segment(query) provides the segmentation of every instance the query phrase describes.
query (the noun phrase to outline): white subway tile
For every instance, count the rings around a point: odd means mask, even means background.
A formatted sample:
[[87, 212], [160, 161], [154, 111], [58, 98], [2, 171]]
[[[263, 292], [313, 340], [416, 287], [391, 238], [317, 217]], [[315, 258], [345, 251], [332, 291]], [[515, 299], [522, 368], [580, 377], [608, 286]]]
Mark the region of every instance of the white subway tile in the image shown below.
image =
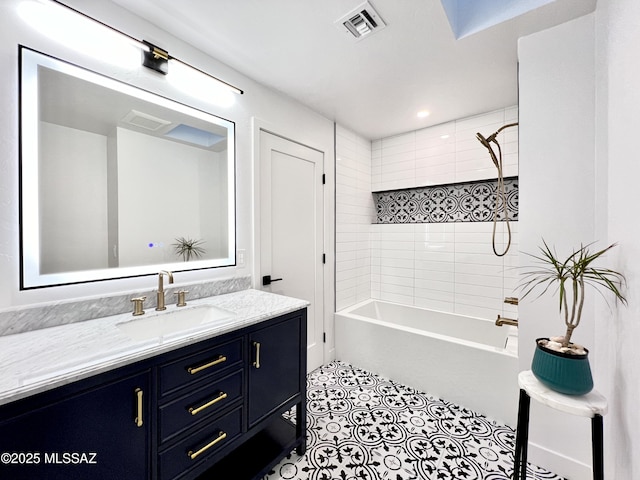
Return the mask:
[[[476, 275], [461, 273], [456, 272], [455, 277], [454, 275], [456, 285], [466, 285], [475, 286], [479, 285], [502, 290], [503, 288], [503, 278], [500, 276], [482, 275], [478, 274]], [[464, 291], [463, 289], [458, 291]]]
[[492, 303], [496, 301], [501, 303], [503, 298], [503, 290], [502, 285], [495, 287], [484, 284], [476, 284], [456, 283], [456, 287], [455, 291], [456, 295], [464, 295], [481, 297], [487, 299], [491, 299]]
[[414, 276], [414, 272], [412, 268], [404, 268], [388, 266], [380, 265], [380, 273], [382, 277], [382, 281], [384, 282], [384, 276], [393, 276], [409, 278], [413, 280]]
[[492, 297], [480, 295], [476, 295], [465, 293], [458, 293], [456, 290], [455, 297], [455, 301], [456, 305], [460, 304], [467, 305], [471, 305], [494, 310], [496, 315], [503, 310], [503, 297], [501, 296], [502, 292], [497, 295]]
[[414, 144], [415, 142], [415, 131], [406, 133], [390, 137], [386, 137], [382, 139], [382, 149], [385, 149], [399, 145]]
[[455, 302], [454, 313], [475, 317], [494, 320], [497, 319], [497, 316], [500, 311], [492, 308], [483, 307], [474, 305], [466, 304]]
[[392, 293], [381, 291], [376, 299], [380, 299], [380, 300], [392, 302], [399, 303], [406, 305], [413, 305], [414, 299], [413, 295], [405, 295]]
[[466, 130], [477, 131], [481, 131], [478, 129], [486, 128], [487, 126], [491, 126], [495, 127], [488, 135], [504, 124], [504, 117], [505, 119], [504, 109], [494, 111], [454, 121], [455, 123], [456, 133], [462, 132]]
[[451, 252], [427, 251], [424, 250], [420, 251], [416, 251], [415, 256], [416, 260], [420, 260], [432, 262], [446, 262], [453, 263], [455, 260], [455, 253]]
[[452, 282], [441, 281], [434, 279], [415, 279], [414, 287], [426, 290], [440, 291], [454, 293], [455, 289], [455, 284]]
[[453, 261], [449, 262], [433, 261], [428, 261], [415, 259], [416, 278], [421, 277], [432, 274], [445, 274], [451, 275], [451, 281], [453, 281], [453, 275], [455, 271], [455, 265]]
[[404, 292], [407, 288], [412, 289], [414, 286], [414, 279], [411, 277], [394, 276], [390, 275], [385, 275], [382, 280], [383, 290], [388, 287], [389, 288], [393, 288], [390, 286], [398, 287], [399, 290], [401, 286]]
[[[394, 267], [406, 269], [414, 269], [414, 264], [413, 255], [410, 256], [410, 258], [401, 258], [405, 255], [395, 255], [392, 257], [386, 257], [381, 258], [381, 267]], [[396, 253], [401, 253], [400, 251]]]
[[454, 313], [454, 305], [453, 301], [449, 302], [444, 301], [432, 300], [427, 298], [415, 297], [415, 305], [419, 307], [426, 308], [433, 310], [440, 311], [448, 313]]
[[452, 291], [441, 290], [427, 289], [416, 287], [415, 290], [415, 295], [416, 299], [426, 299], [438, 301], [451, 303], [453, 306], [454, 300], [454, 292]]
[[455, 122], [452, 121], [434, 126], [424, 128], [416, 131], [415, 134], [415, 139], [416, 143], [423, 141], [426, 139], [439, 138], [448, 134], [452, 138], [455, 134]]
[[416, 171], [415, 184], [417, 187], [428, 186], [432, 186], [453, 183], [455, 183], [455, 173], [453, 172], [441, 173], [437, 174], [431, 173], [427, 170], [419, 170], [421, 171]]

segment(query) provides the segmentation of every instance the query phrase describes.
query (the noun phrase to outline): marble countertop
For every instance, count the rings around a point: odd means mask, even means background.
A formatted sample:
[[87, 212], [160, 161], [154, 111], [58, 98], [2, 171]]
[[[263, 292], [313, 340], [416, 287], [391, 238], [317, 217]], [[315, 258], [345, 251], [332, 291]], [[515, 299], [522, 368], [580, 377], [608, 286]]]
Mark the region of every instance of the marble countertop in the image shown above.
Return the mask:
[[[163, 312], [148, 311], [142, 317], [135, 317], [128, 313], [0, 337], [0, 405], [113, 369], [247, 326], [306, 307], [309, 302], [257, 290], [244, 290], [237, 292], [190, 301], [186, 307], [167, 306], [167, 310]], [[177, 310], [181, 311], [199, 305], [210, 305], [229, 312], [228, 317], [167, 335], [143, 339], [134, 339], [117, 326], [122, 323], [166, 315]]]

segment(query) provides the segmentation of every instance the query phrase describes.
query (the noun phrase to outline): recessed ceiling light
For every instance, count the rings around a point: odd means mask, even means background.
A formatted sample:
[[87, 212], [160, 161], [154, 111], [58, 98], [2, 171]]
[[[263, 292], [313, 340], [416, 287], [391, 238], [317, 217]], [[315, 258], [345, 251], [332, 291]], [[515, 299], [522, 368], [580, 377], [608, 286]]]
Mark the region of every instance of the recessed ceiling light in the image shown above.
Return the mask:
[[426, 111], [427, 110], [422, 110], [417, 113], [418, 118], [424, 118], [430, 115], [430, 112]]
[[451, 136], [448, 134], [444, 134], [443, 136], [442, 134], [440, 138], [444, 140], [445, 139], [447, 139]]

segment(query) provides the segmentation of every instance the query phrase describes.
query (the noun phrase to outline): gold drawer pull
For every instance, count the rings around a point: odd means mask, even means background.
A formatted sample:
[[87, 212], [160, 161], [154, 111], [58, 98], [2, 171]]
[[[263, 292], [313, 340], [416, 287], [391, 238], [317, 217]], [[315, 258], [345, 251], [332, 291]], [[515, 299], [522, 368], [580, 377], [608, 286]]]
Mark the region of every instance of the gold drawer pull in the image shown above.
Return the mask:
[[210, 401], [198, 407], [190, 407], [188, 410], [191, 415], [195, 415], [209, 407], [226, 398], [227, 398], [227, 394], [223, 392], [219, 392], [221, 393], [217, 397]]
[[255, 348], [255, 361], [253, 362], [253, 366], [257, 369], [261, 368], [260, 367], [260, 350], [261, 344], [258, 342], [253, 342], [253, 344]]
[[196, 367], [190, 367], [186, 370], [191, 374], [195, 374], [201, 371], [206, 369], [224, 362], [228, 359], [227, 358], [226, 356], [221, 355], [215, 360], [206, 364]]
[[137, 427], [143, 427], [143, 392], [141, 388], [136, 388], [134, 392], [137, 398], [137, 415], [134, 420]]
[[195, 452], [191, 451], [187, 453], [191, 460], [194, 460], [200, 455], [212, 447], [226, 438], [227, 434], [220, 430], [218, 437], [206, 445]]

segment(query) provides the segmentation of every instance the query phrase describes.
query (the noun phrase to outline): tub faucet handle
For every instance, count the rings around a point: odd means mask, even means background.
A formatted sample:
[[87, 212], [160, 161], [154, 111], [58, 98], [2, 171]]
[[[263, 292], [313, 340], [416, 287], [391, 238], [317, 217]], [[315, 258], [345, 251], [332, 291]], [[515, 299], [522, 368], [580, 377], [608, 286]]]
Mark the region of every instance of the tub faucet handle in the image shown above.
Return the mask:
[[518, 327], [518, 320], [504, 317], [502, 317], [498, 314], [495, 324], [496, 326], [500, 326], [507, 325]]
[[518, 297], [505, 297], [504, 299], [504, 303], [514, 305], [518, 305], [519, 301]]

